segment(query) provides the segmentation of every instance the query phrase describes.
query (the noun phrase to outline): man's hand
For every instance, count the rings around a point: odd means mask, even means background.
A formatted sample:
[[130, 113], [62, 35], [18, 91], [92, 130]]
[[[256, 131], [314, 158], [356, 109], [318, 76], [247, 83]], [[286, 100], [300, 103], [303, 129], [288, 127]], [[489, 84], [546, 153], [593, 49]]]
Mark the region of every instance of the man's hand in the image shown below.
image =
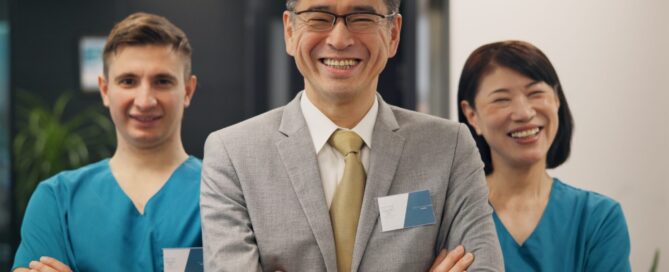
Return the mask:
[[50, 257], [41, 257], [39, 261], [31, 261], [29, 265], [30, 271], [47, 272], [72, 272], [70, 267], [55, 259]]
[[430, 269], [430, 272], [454, 272], [465, 271], [473, 263], [474, 257], [472, 253], [465, 253], [464, 247], [461, 245], [449, 252], [445, 249], [442, 250], [435, 260], [435, 261]]

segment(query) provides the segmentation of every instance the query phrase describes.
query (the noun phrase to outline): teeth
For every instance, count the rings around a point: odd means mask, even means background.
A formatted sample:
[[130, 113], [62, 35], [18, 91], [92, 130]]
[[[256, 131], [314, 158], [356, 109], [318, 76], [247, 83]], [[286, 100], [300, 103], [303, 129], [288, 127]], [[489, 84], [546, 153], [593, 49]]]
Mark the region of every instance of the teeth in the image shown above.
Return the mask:
[[341, 60], [333, 59], [324, 59], [323, 62], [325, 65], [336, 68], [341, 68], [345, 69], [350, 68], [358, 63], [358, 61], [353, 59], [339, 59]]
[[532, 129], [521, 131], [519, 131], [511, 133], [511, 137], [516, 138], [522, 138], [531, 136], [535, 135], [539, 132], [539, 128], [532, 128]]

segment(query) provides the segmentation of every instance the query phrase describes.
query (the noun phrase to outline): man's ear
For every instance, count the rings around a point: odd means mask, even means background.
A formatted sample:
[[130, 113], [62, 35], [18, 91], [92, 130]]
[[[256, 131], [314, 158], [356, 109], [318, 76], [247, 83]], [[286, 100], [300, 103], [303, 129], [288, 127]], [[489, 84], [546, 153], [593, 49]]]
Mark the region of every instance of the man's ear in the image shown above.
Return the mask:
[[392, 18], [392, 25], [390, 31], [390, 37], [389, 58], [394, 56], [396, 55], [400, 40], [400, 36], [402, 25], [402, 17], [399, 13]]
[[288, 11], [284, 11], [283, 16], [284, 38], [285, 45], [287, 53], [291, 56], [294, 56], [295, 52], [292, 39], [294, 32], [294, 25], [292, 21], [290, 12]]
[[463, 113], [466, 118], [468, 123], [474, 128], [477, 134], [477, 135], [481, 135], [481, 131], [478, 125], [478, 119], [477, 114], [474, 108], [466, 101], [464, 100], [460, 102], [460, 103]]
[[98, 78], [98, 82], [99, 90], [101, 95], [102, 101], [105, 107], [109, 107], [108, 87], [108, 82], [105, 77], [104, 75], [99, 75]]
[[197, 78], [195, 75], [191, 75], [187, 82], [185, 82], [185, 88], [184, 107], [186, 107], [187, 108], [190, 104], [193, 96], [195, 92], [197, 85]]

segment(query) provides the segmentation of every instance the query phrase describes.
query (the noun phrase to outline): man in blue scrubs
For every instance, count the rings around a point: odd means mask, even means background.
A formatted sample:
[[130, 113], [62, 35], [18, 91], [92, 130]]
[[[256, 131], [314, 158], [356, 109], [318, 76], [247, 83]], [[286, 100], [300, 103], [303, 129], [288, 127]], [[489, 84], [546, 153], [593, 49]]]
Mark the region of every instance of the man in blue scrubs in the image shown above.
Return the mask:
[[99, 78], [99, 87], [104, 105], [108, 108], [116, 129], [117, 146], [113, 157], [75, 170], [62, 172], [39, 184], [28, 205], [21, 230], [21, 243], [17, 251], [13, 267], [14, 271], [91, 271], [163, 271], [162, 249], [201, 246], [201, 230], [199, 210], [199, 188], [201, 161], [185, 153], [180, 136], [183, 111], [190, 103], [196, 88], [196, 77], [191, 74], [191, 47], [185, 34], [165, 18], [145, 13], [136, 13], [119, 22], [111, 31], [104, 49], [104, 73]]

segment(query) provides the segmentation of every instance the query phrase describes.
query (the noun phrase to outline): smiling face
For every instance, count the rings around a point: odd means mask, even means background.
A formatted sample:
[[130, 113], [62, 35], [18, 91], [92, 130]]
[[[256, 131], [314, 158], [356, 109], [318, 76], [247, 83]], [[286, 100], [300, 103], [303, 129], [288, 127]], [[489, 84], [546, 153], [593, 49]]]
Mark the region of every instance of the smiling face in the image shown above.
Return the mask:
[[[286, 10], [283, 17], [285, 40], [288, 54], [294, 57], [298, 69], [304, 77], [305, 90], [309, 98], [316, 106], [329, 104], [346, 103], [358, 99], [369, 100], [373, 99], [376, 89], [379, 75], [386, 65], [388, 58], [393, 57], [396, 53], [399, 41], [401, 22], [401, 16], [397, 15], [383, 20], [372, 32], [358, 33], [353, 33], [348, 30], [342, 19], [338, 19], [333, 29], [328, 31], [310, 31], [302, 21]], [[383, 0], [299, 0], [294, 11], [318, 10], [325, 11], [341, 15], [356, 12], [372, 12], [384, 15], [391, 13], [387, 8]]]
[[168, 144], [181, 144], [180, 136], [181, 124], [184, 108], [189, 105], [196, 86], [196, 78], [190, 75], [185, 80], [185, 61], [183, 56], [173, 50], [171, 46], [151, 45], [125, 46], [118, 48], [111, 58], [107, 77], [99, 77], [100, 89], [104, 105], [109, 108], [111, 116], [116, 128], [118, 145], [139, 148], [153, 148]]
[[495, 67], [491, 72], [482, 77], [475, 99], [475, 105], [470, 105], [465, 100], [460, 103], [467, 120], [479, 135], [483, 137], [490, 147], [492, 162], [495, 168], [504, 165], [516, 168], [529, 167], [538, 164], [546, 165], [546, 155], [554, 139], [558, 129], [558, 111], [560, 104], [554, 89], [543, 81], [539, 82], [531, 79], [511, 69], [504, 67]]

